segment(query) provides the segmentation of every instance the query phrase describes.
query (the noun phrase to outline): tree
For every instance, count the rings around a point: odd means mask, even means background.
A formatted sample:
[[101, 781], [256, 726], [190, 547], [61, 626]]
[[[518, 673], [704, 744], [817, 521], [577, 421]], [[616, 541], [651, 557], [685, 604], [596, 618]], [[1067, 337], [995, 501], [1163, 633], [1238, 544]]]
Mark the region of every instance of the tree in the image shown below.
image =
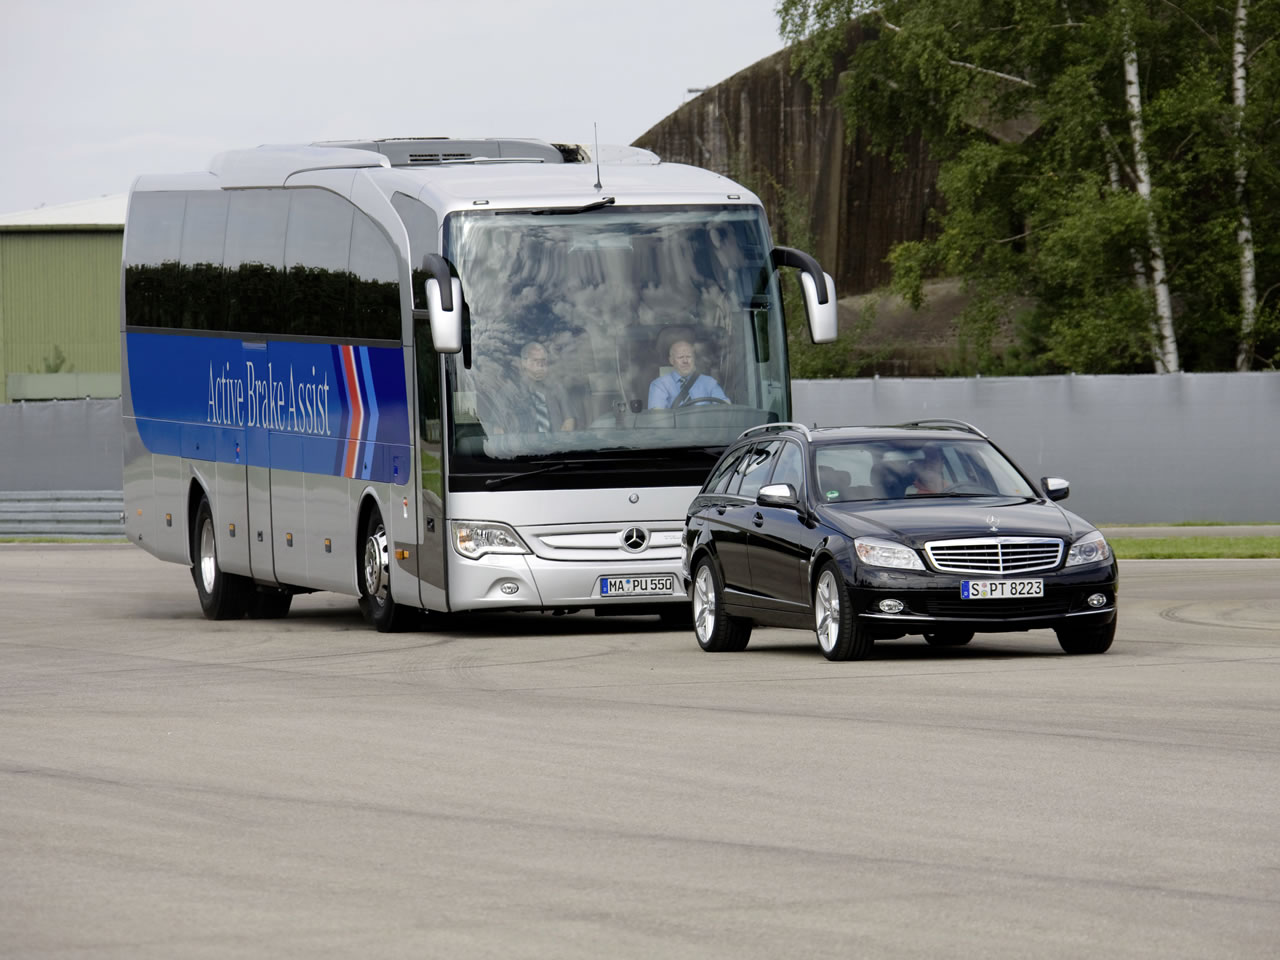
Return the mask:
[[877, 4], [858, 0], [782, 0], [778, 7], [784, 38], [799, 42], [795, 59], [811, 81], [827, 77], [856, 17], [868, 38], [850, 52], [839, 95], [849, 135], [866, 135], [874, 147], [892, 153], [908, 134], [921, 133], [942, 161], [938, 239], [899, 245], [891, 255], [895, 288], [919, 305], [923, 280], [941, 274], [963, 277], [974, 296], [961, 328], [976, 344], [989, 344], [999, 319], [1016, 297], [1036, 304], [1021, 320], [1022, 349], [1002, 358], [982, 351], [977, 368], [983, 372], [1120, 371], [1247, 368], [1255, 358], [1273, 367], [1280, 358], [1280, 313], [1267, 295], [1280, 287], [1280, 204], [1256, 200], [1275, 197], [1280, 171], [1280, 4], [1235, 0], [1229, 9], [1207, 0], [905, 0]]

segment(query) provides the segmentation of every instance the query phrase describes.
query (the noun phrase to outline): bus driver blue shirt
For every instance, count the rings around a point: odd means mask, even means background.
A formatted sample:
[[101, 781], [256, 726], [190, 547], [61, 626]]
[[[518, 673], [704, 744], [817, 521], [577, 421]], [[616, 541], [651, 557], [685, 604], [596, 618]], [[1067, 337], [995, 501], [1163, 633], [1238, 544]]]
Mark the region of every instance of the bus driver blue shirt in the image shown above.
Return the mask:
[[[677, 371], [673, 371], [655, 379], [650, 386], [648, 398], [648, 408], [653, 409], [671, 407], [674, 400], [680, 394], [684, 380]], [[729, 399], [715, 379], [707, 375], [694, 372], [688, 377], [697, 377], [681, 406], [701, 397], [712, 397], [728, 403]]]

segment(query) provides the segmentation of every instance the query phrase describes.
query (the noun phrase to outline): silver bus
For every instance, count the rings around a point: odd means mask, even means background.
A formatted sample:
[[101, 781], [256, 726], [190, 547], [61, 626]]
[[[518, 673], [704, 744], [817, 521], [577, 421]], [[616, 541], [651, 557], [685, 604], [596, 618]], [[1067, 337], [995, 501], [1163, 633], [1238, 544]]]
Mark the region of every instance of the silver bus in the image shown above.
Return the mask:
[[352, 595], [377, 630], [395, 630], [412, 612], [515, 609], [688, 616], [680, 579], [681, 529], [687, 506], [724, 447], [747, 427], [790, 418], [786, 328], [779, 282], [782, 267], [799, 271], [809, 336], [822, 343], [836, 338], [835, 287], [809, 255], [773, 244], [760, 199], [727, 178], [631, 148], [592, 149], [532, 140], [391, 139], [261, 147], [218, 154], [205, 172], [139, 176], [131, 190], [126, 224], [121, 308], [126, 528], [129, 539], [161, 559], [189, 565], [204, 614], [216, 619], [284, 616], [297, 593], [324, 590]]

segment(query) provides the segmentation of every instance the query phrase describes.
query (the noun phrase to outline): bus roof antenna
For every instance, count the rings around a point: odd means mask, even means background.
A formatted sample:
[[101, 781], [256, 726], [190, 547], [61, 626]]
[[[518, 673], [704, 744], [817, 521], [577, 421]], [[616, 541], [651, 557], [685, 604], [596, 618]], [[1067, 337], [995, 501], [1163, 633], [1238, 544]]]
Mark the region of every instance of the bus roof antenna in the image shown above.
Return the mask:
[[602, 189], [600, 170], [598, 131], [598, 122], [593, 122], [594, 139], [595, 139], [594, 149], [597, 174], [597, 179], [594, 187], [598, 190]]

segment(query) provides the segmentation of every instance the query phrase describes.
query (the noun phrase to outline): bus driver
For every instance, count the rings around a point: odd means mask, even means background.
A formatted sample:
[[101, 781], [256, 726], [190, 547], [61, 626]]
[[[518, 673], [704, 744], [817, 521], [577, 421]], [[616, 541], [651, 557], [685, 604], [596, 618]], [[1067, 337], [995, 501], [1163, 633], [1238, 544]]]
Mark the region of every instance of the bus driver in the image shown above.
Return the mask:
[[694, 369], [694, 347], [688, 340], [676, 340], [670, 347], [668, 358], [672, 371], [653, 380], [649, 388], [648, 405], [650, 409], [671, 408], [685, 405], [699, 398], [710, 397], [725, 403], [731, 402], [716, 380], [709, 375], [697, 373]]

